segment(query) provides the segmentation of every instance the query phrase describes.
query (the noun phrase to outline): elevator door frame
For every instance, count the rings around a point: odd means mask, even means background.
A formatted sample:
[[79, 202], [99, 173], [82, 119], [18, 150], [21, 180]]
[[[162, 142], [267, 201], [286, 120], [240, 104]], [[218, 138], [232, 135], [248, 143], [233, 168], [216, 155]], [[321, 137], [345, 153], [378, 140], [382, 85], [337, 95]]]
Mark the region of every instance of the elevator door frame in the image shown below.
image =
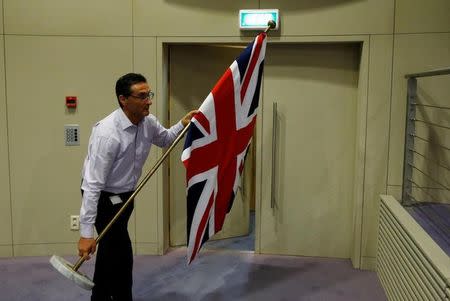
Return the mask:
[[[283, 43], [287, 44], [312, 43], [361, 43], [361, 61], [359, 71], [356, 125], [355, 166], [353, 196], [353, 244], [351, 250], [351, 260], [354, 268], [362, 268], [362, 223], [363, 215], [365, 156], [366, 150], [366, 130], [367, 124], [368, 90], [369, 35], [355, 36], [333, 36], [303, 37], [276, 37], [272, 40], [269, 33], [269, 43]], [[168, 118], [169, 82], [169, 57], [168, 53], [170, 45], [177, 44], [205, 44], [217, 43], [248, 44], [254, 36], [250, 37], [157, 37], [157, 96], [161, 101], [156, 102], [156, 111], [163, 124], [168, 125]], [[157, 174], [158, 182], [158, 219], [157, 223], [158, 249], [158, 254], [164, 254], [169, 249], [169, 241], [168, 170], [166, 163], [162, 170]], [[261, 186], [262, 180], [261, 159], [262, 128], [257, 125], [255, 134], [257, 143], [256, 150], [256, 207], [255, 230], [255, 253], [260, 253], [260, 225], [261, 221], [258, 213], [261, 209]], [[257, 115], [257, 124], [262, 124], [262, 114]]]

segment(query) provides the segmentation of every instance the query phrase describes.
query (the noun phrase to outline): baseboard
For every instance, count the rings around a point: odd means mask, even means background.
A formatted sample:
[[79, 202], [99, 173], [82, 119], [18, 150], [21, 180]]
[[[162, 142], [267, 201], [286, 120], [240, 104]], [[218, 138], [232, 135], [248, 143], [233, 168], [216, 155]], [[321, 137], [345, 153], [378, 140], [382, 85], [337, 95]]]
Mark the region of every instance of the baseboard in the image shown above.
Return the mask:
[[363, 270], [376, 271], [376, 257], [364, 257], [364, 255], [361, 259], [361, 269]]
[[0, 257], [12, 257], [13, 254], [13, 250], [11, 245], [0, 245]]
[[135, 248], [135, 255], [160, 255], [158, 251], [158, 244], [156, 243], [136, 243]]
[[13, 253], [14, 257], [29, 256], [50, 256], [55, 254], [62, 256], [74, 256], [78, 255], [77, 243], [56, 243], [34, 244], [22, 244], [13, 246]]

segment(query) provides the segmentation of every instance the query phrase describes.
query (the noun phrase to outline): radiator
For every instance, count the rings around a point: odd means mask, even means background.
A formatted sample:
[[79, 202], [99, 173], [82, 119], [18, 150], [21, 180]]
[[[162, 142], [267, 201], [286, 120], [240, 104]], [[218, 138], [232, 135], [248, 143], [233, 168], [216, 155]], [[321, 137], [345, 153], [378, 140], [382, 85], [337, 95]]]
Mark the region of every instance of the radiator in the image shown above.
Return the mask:
[[429, 300], [433, 301], [440, 300], [450, 300], [450, 258], [432, 239], [397, 201], [391, 196], [382, 195], [380, 205], [377, 258], [377, 273], [389, 300]]

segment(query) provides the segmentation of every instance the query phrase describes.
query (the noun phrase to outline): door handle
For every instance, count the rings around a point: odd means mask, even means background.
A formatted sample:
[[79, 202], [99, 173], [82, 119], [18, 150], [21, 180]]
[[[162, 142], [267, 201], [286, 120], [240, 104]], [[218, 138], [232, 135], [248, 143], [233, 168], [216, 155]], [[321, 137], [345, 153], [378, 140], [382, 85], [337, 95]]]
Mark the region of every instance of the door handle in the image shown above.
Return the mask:
[[276, 181], [275, 183], [276, 177], [276, 164], [277, 136], [277, 102], [273, 102], [273, 117], [272, 138], [272, 160], [271, 181], [271, 208], [273, 209], [275, 205], [275, 199]]
[[244, 169], [243, 168], [242, 173], [240, 177], [240, 182], [238, 186], [238, 190], [240, 190], [242, 195], [243, 196], [244, 196], [245, 186], [246, 177], [245, 174], [245, 166]]

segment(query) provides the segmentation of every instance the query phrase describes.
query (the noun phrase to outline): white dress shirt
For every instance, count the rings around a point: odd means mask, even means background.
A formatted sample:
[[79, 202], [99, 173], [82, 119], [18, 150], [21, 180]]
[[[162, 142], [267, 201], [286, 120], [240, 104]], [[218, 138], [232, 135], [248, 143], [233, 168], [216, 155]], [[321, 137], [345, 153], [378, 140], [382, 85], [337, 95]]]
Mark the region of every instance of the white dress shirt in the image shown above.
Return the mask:
[[93, 127], [89, 142], [88, 151], [82, 170], [82, 183], [81, 188], [84, 192], [80, 212], [80, 236], [87, 238], [94, 238], [94, 226], [97, 213], [97, 206], [101, 191], [105, 191], [117, 194], [134, 190], [141, 175], [143, 166], [147, 158], [152, 144], [162, 147], [167, 147], [173, 142], [178, 134], [183, 128], [181, 121], [176, 124], [169, 129], [164, 128], [153, 115], [146, 116], [138, 125], [133, 125], [120, 107]]

